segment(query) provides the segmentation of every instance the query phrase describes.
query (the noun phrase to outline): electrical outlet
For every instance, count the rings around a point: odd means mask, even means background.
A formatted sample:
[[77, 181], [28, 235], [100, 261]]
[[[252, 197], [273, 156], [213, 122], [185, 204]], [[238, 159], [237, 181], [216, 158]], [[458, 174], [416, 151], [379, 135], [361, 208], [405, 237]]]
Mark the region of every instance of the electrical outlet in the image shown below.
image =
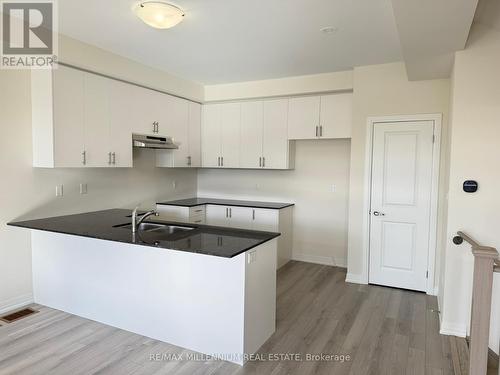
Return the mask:
[[88, 188], [87, 189], [87, 184], [85, 183], [80, 183], [79, 188], [80, 186], [80, 194], [87, 194]]
[[62, 183], [61, 185], [56, 185], [56, 197], [62, 197], [64, 193], [63, 187]]

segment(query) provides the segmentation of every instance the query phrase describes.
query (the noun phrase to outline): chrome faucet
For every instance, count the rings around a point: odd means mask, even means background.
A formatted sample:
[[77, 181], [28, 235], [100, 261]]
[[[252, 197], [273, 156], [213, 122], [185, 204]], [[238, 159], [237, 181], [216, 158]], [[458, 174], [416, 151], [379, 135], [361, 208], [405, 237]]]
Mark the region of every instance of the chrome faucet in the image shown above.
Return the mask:
[[139, 206], [138, 206], [133, 210], [132, 215], [132, 233], [136, 233], [138, 227], [144, 220], [150, 216], [154, 215], [155, 216], [159, 216], [159, 213], [155, 210], [151, 210], [143, 214], [139, 220], [137, 217], [137, 212], [139, 208]]

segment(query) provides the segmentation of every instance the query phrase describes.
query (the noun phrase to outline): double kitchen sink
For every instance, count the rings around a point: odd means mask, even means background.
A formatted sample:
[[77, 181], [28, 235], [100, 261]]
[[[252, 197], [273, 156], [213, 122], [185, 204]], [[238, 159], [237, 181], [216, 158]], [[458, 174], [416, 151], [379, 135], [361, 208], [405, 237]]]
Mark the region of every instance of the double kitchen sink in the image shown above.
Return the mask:
[[[153, 232], [156, 234], [164, 234], [171, 235], [176, 233], [183, 232], [195, 229], [196, 228], [190, 227], [180, 226], [164, 224], [159, 223], [147, 222], [142, 222], [137, 227], [137, 231], [148, 232]], [[132, 230], [132, 224], [128, 223], [114, 226], [116, 228], [121, 228], [125, 229]]]

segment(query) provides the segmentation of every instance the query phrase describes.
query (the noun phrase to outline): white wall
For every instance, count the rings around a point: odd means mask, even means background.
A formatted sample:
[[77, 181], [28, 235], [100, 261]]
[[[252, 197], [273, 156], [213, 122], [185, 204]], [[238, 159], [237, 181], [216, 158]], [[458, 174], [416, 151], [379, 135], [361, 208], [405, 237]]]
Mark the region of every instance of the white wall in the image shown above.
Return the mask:
[[[117, 207], [131, 207], [138, 202], [145, 202], [145, 206], [159, 200], [196, 195], [196, 171], [155, 169], [153, 153], [141, 151], [134, 156], [134, 169], [32, 169], [30, 86], [30, 71], [0, 70], [0, 122], [1, 126], [0, 169], [1, 176], [0, 199], [0, 312], [31, 300], [31, 253], [29, 231], [5, 226], [14, 219], [48, 216]], [[66, 39], [61, 45], [60, 53], [64, 60], [72, 62], [85, 62], [86, 67], [133, 80], [145, 84], [156, 83], [157, 88], [195, 98], [202, 92], [201, 86], [169, 76], [82, 43]], [[55, 198], [55, 184], [64, 184], [64, 198]], [[78, 185], [81, 181], [88, 184], [88, 195], [79, 195]], [[172, 180], [177, 180], [177, 190], [172, 189]]]
[[[450, 179], [445, 280], [442, 311], [443, 327], [449, 332], [455, 331], [464, 333], [469, 322], [472, 267], [473, 262], [468, 245], [455, 246], [450, 241], [457, 230], [463, 230], [485, 246], [493, 246], [500, 250], [500, 201], [499, 197], [500, 185], [500, 32], [477, 25], [475, 25], [470, 36], [467, 49], [456, 54], [453, 81], [452, 104], [452, 125]], [[495, 273], [494, 284], [491, 332], [489, 345], [498, 353], [500, 326], [500, 275]], [[467, 179], [476, 179], [479, 184], [479, 192], [472, 194], [462, 192], [462, 182]]]
[[[363, 207], [364, 191], [364, 183], [367, 118], [373, 116], [406, 115], [425, 113], [443, 113], [442, 153], [446, 155], [446, 147], [449, 99], [449, 80], [438, 80], [410, 82], [407, 78], [404, 63], [391, 63], [386, 64], [355, 68], [353, 83], [354, 88], [353, 127], [351, 145], [351, 167], [349, 204], [348, 265], [348, 273], [351, 280], [363, 280], [363, 274], [365, 258], [363, 251], [363, 220], [365, 212]], [[445, 222], [445, 195], [447, 188], [446, 173], [441, 173], [439, 195], [439, 212], [438, 225], [440, 234], [444, 232]], [[440, 255], [444, 246], [443, 236], [438, 236], [438, 249], [436, 266], [439, 270]], [[446, 170], [446, 156], [441, 161], [441, 172]]]
[[280, 96], [289, 96], [293, 95], [324, 92], [352, 90], [352, 70], [329, 73], [274, 79], [214, 85], [205, 86], [205, 101], [217, 101], [243, 99], [258, 98]]
[[[310, 140], [296, 142], [295, 170], [287, 171], [257, 170], [232, 170], [200, 169], [198, 176], [198, 195], [200, 196], [285, 202], [294, 202], [293, 247], [293, 255], [295, 259], [345, 266], [347, 253], [347, 211], [349, 176], [350, 140]], [[336, 192], [332, 192], [332, 184], [336, 185]]]

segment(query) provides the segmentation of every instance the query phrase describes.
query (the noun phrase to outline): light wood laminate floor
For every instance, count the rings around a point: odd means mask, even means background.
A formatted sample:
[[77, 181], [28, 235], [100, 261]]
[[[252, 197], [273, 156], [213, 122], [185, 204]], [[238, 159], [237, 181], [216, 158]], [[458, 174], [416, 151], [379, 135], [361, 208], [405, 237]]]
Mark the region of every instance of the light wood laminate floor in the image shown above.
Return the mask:
[[[271, 360], [249, 362], [243, 367], [222, 361], [188, 361], [187, 356], [194, 353], [171, 345], [42, 306], [36, 306], [40, 312], [10, 324], [0, 323], [0, 374], [72, 374], [229, 374], [295, 374], [299, 375], [314, 374], [453, 374], [449, 337], [439, 335], [436, 298], [419, 293], [389, 288], [345, 283], [345, 269], [292, 261], [278, 272], [277, 309], [277, 330], [260, 350], [261, 356]], [[350, 356], [350, 361], [306, 361], [306, 355], [322, 353]], [[269, 354], [287, 353], [300, 354], [302, 361], [274, 360]]]

